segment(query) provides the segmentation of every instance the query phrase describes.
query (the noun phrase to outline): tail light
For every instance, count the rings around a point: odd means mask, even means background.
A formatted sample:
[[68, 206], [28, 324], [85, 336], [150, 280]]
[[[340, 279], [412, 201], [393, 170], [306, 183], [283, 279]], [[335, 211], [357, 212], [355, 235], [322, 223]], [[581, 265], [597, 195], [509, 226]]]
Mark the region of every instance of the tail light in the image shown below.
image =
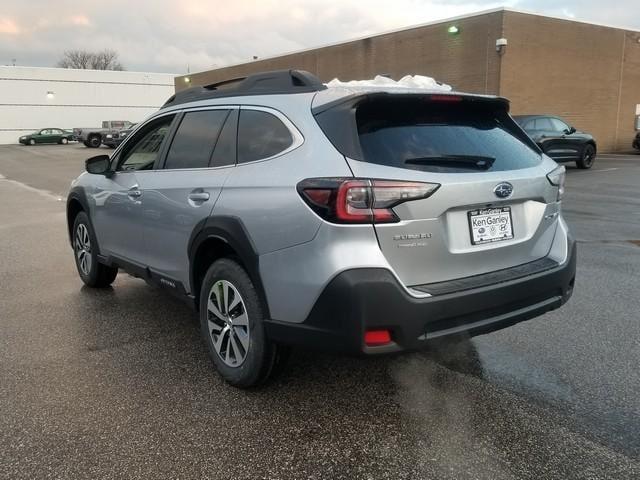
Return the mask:
[[553, 185], [558, 187], [558, 193], [557, 200], [560, 201], [564, 195], [565, 187], [566, 171], [565, 167], [562, 165], [556, 168], [547, 175], [548, 181]]
[[433, 194], [440, 185], [432, 183], [383, 180], [336, 178], [315, 178], [303, 180], [297, 185], [297, 189], [304, 201], [320, 216], [326, 220], [335, 223], [392, 223], [401, 221], [392, 209], [399, 204], [409, 201], [426, 198]]

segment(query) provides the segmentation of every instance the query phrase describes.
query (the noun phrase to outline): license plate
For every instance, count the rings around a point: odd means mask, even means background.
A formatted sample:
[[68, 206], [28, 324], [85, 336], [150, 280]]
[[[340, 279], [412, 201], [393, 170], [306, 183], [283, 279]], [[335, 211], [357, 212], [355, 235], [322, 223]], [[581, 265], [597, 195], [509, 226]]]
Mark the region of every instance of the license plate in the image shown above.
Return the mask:
[[476, 245], [512, 239], [514, 237], [513, 232], [511, 213], [511, 208], [507, 206], [503, 207], [489, 208], [468, 211], [468, 217], [472, 244]]

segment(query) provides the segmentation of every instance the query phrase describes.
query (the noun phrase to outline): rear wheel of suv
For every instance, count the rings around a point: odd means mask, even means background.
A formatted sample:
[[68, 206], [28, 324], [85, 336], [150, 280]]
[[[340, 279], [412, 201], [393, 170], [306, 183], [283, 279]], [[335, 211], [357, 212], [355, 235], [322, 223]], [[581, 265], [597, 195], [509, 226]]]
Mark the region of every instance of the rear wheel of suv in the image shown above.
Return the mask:
[[200, 315], [201, 331], [210, 356], [218, 371], [227, 382], [235, 386], [244, 388], [254, 386], [266, 380], [270, 375], [278, 357], [278, 346], [267, 339], [264, 329], [264, 309], [253, 283], [244, 269], [235, 261], [229, 258], [224, 258], [214, 262], [208, 270], [203, 280], [200, 295]]
[[584, 149], [582, 153], [582, 157], [576, 162], [578, 167], [582, 169], [588, 169], [592, 167], [595, 159], [596, 153], [595, 149], [592, 144], [587, 144]]
[[115, 279], [118, 272], [117, 268], [109, 267], [98, 262], [96, 245], [97, 245], [95, 234], [87, 216], [85, 212], [79, 212], [75, 219], [73, 229], [73, 245], [75, 262], [79, 275], [84, 283], [89, 287], [98, 288], [108, 287]]

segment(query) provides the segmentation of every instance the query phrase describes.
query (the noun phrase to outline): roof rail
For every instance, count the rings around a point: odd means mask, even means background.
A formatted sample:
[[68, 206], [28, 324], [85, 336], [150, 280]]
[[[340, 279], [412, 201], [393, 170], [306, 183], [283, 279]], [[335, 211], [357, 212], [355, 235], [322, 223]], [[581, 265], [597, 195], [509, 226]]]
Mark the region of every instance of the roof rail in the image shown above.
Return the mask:
[[204, 86], [197, 86], [178, 92], [169, 98], [161, 108], [195, 101], [236, 96], [263, 94], [281, 94], [304, 93], [323, 90], [327, 88], [316, 76], [306, 71], [289, 69], [258, 73], [243, 77], [230, 79]]

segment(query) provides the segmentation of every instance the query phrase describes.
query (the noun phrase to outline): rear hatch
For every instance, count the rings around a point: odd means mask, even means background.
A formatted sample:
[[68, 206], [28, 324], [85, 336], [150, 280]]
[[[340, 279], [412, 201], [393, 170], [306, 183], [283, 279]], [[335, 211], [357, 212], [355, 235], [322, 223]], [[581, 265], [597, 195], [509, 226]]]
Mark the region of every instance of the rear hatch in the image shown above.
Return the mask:
[[374, 225], [381, 250], [400, 280], [408, 287], [463, 278], [521, 265], [545, 257], [551, 248], [558, 220], [558, 189], [549, 182], [546, 176], [557, 165], [545, 157], [508, 115], [508, 101], [494, 97], [436, 94], [370, 93], [352, 97], [314, 110], [318, 123], [332, 142], [344, 155], [355, 177], [360, 178], [436, 183], [441, 186], [429, 197], [402, 203], [392, 208], [399, 221]]

